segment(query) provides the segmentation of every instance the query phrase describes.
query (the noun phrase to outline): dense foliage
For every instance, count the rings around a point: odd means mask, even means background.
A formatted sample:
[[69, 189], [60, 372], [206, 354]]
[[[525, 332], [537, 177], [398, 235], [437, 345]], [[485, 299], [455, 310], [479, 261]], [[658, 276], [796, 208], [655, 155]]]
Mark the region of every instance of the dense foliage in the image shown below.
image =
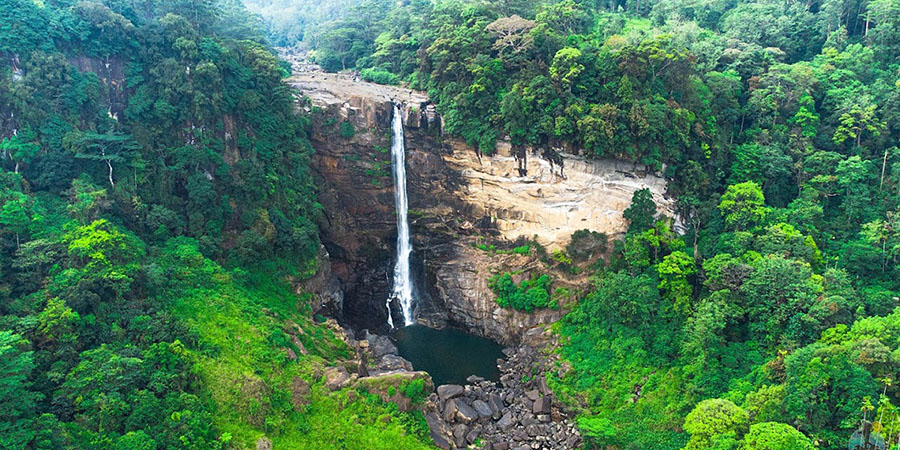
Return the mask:
[[[446, 130], [489, 154], [502, 137], [520, 152], [529, 147], [553, 159], [556, 151], [630, 160], [664, 172], [682, 220], [677, 226], [659, 218], [650, 192], [639, 191], [625, 216], [631, 225], [624, 240], [616, 242], [606, 267], [594, 275], [594, 288], [558, 327], [565, 340], [561, 352], [573, 369], [555, 384], [583, 409], [581, 429], [597, 447], [634, 448], [842, 448], [863, 418], [872, 419], [897, 446], [900, 360], [897, 337], [900, 194], [900, 60], [900, 6], [892, 0], [782, 2], [759, 0], [685, 2], [678, 0], [503, 2], [445, 1], [419, 3], [364, 2], [329, 27], [337, 38], [312, 44], [315, 59], [331, 70], [350, 68], [392, 73], [417, 88], [426, 89], [442, 113]], [[522, 298], [512, 281], [499, 276], [492, 282], [503, 298]], [[573, 256], [589, 232], [582, 232], [570, 247]]]
[[556, 309], [558, 305], [556, 300], [550, 297], [550, 286], [551, 280], [547, 274], [536, 274], [529, 279], [523, 279], [517, 284], [510, 273], [497, 273], [489, 279], [489, 286], [496, 296], [496, 301], [500, 307], [508, 307], [529, 312], [541, 308], [551, 308]]
[[[502, 137], [519, 152], [530, 146], [552, 160], [558, 151], [625, 159], [665, 173], [681, 219], [677, 224], [659, 216], [650, 191], [638, 191], [625, 214], [629, 231], [618, 241], [585, 229], [551, 259], [577, 273], [579, 263], [603, 256], [607, 263], [593, 274], [593, 287], [558, 326], [563, 360], [551, 381], [557, 393], [580, 410], [579, 426], [591, 446], [627, 449], [842, 449], [862, 419], [871, 420], [892, 443], [900, 439], [900, 300], [900, 80], [900, 8], [895, 0], [815, 0], [810, 2], [638, 0], [544, 2], [443, 0], [322, 2], [279, 16], [286, 1], [260, 0], [249, 3], [265, 15], [278, 43], [306, 40], [316, 61], [329, 70], [358, 69], [367, 80], [426, 89], [439, 106], [446, 131], [489, 154]], [[128, 1], [0, 0], [0, 448], [248, 448], [264, 435], [289, 448], [416, 448], [425, 445], [420, 415], [402, 414], [366, 392], [329, 392], [311, 375], [326, 361], [349, 351], [327, 326], [311, 321], [307, 303], [292, 294], [282, 277], [307, 275], [315, 269], [317, 204], [308, 170], [307, 118], [294, 112], [294, 97], [282, 81], [285, 69], [264, 45], [260, 23], [233, 0]], [[546, 276], [514, 282], [511, 274], [498, 274], [491, 283], [501, 305], [526, 310], [554, 305]], [[309, 383], [307, 400], [294, 402], [294, 390]], [[420, 400], [422, 387], [409, 383], [403, 392]], [[341, 123], [340, 136], [351, 138], [356, 130]]]
[[176, 449], [254, 448], [264, 434], [280, 448], [426, 448], [420, 416], [403, 413], [369, 393], [331, 393], [315, 375], [332, 359], [350, 357], [348, 348], [329, 326], [312, 322], [309, 299], [293, 293], [286, 279], [308, 276], [316, 270], [318, 206], [308, 167], [307, 119], [296, 113], [294, 93], [281, 81], [287, 72], [263, 43], [258, 22], [233, 0], [147, 1], [0, 0], [0, 411], [0, 449]]

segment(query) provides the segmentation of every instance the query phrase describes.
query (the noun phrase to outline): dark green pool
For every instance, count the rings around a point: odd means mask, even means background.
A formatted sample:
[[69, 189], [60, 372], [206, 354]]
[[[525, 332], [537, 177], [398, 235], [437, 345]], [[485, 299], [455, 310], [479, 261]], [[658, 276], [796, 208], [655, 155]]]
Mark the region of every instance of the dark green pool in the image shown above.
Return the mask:
[[431, 375], [436, 385], [447, 384], [465, 384], [467, 376], [477, 375], [489, 380], [498, 381], [500, 374], [495, 361], [503, 356], [500, 345], [490, 340], [450, 328], [439, 330], [417, 325], [397, 329], [393, 334], [399, 355], [410, 361], [416, 370], [424, 370]]

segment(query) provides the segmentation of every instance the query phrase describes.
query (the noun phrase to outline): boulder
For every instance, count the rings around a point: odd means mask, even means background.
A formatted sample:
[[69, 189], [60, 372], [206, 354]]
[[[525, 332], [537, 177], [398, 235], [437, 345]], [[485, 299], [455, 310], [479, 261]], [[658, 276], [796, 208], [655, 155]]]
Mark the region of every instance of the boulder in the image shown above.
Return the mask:
[[386, 355], [395, 355], [399, 352], [388, 336], [371, 334], [366, 329], [365, 338], [369, 343], [369, 349], [374, 359], [379, 359]]
[[450, 431], [445, 423], [434, 413], [431, 412], [425, 415], [426, 422], [429, 427], [430, 435], [436, 446], [445, 450], [449, 450], [453, 447], [447, 437], [450, 433]]
[[532, 401], [536, 401], [541, 395], [539, 391], [537, 390], [527, 390], [529, 391], [525, 391], [525, 395], [528, 399]]
[[458, 397], [463, 394], [464, 390], [463, 386], [450, 384], [451, 385], [444, 385], [438, 386], [437, 391], [439, 398], [443, 401]]
[[504, 433], [512, 428], [516, 425], [516, 420], [510, 412], [506, 412], [497, 423], [497, 427], [501, 429]]
[[397, 355], [391, 354], [387, 354], [380, 358], [375, 365], [375, 369], [379, 371], [413, 371], [413, 366], [409, 361]]
[[549, 414], [551, 411], [551, 398], [548, 396], [538, 398], [533, 405], [533, 414]]
[[466, 447], [466, 436], [469, 432], [469, 428], [464, 424], [458, 424], [453, 427], [453, 437], [456, 447], [461, 448]]
[[532, 424], [525, 428], [527, 433], [530, 437], [544, 436], [546, 433], [546, 428], [540, 425], [536, 424]]
[[474, 375], [470, 375], [470, 376], [466, 378], [467, 383], [470, 384], [477, 384], [482, 382], [486, 380], [482, 377]]
[[485, 402], [481, 400], [475, 400], [472, 405], [482, 420], [483, 419], [489, 419], [493, 414], [491, 407]]
[[464, 423], [470, 423], [478, 419], [479, 415], [477, 411], [462, 401], [457, 401], [456, 404], [457, 408], [457, 412], [456, 416], [458, 420]]
[[266, 437], [260, 437], [257, 441], [256, 446], [256, 450], [272, 450], [273, 448], [273, 444], [271, 440]]
[[491, 409], [492, 413], [492, 417], [496, 420], [501, 417], [504, 405], [500, 397], [496, 394], [493, 393], [488, 396], [488, 404]]
[[341, 389], [347, 386], [350, 381], [350, 375], [346, 368], [342, 367], [328, 367], [325, 371], [325, 386], [329, 389], [333, 391]]
[[300, 377], [294, 377], [291, 381], [291, 403], [295, 410], [299, 411], [310, 402], [310, 393], [311, 391], [309, 383]]
[[457, 402], [455, 399], [451, 399], [446, 403], [444, 407], [442, 416], [445, 422], [452, 422], [455, 418], [458, 410], [457, 406]]
[[474, 428], [470, 430], [469, 431], [465, 437], [467, 443], [470, 444], [474, 444], [475, 442], [478, 438], [480, 434], [480, 433], [478, 428]]
[[537, 377], [537, 381], [538, 387], [542, 395], [547, 396], [551, 395], [552, 391], [549, 386], [547, 382], [546, 377], [542, 375], [542, 376]]
[[579, 447], [581, 443], [581, 439], [580, 436], [576, 435], [572, 435], [566, 440], [566, 444], [568, 448], [575, 448]]

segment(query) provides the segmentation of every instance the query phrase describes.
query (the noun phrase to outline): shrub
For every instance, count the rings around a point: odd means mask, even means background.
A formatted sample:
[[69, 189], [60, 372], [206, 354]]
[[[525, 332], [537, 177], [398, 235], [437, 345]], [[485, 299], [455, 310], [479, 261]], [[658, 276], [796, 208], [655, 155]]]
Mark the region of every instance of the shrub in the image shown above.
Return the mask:
[[383, 70], [372, 68], [369, 68], [361, 70], [360, 75], [364, 80], [380, 84], [391, 85], [399, 85], [401, 80], [400, 77], [390, 72]]
[[497, 249], [495, 245], [491, 245], [478, 243], [474, 246], [480, 250], [488, 252], [493, 252]]
[[522, 255], [528, 255], [530, 252], [531, 247], [527, 244], [524, 245], [520, 246], [519, 246], [512, 249], [512, 253]]
[[549, 290], [551, 280], [546, 274], [536, 275], [528, 280], [524, 280], [518, 285], [513, 281], [510, 273], [496, 274], [489, 281], [489, 286], [496, 296], [497, 303], [502, 307], [511, 307], [515, 309], [531, 312], [536, 308], [549, 308], [556, 309], [558, 305], [555, 299], [551, 298]]
[[566, 247], [566, 251], [574, 261], [585, 261], [590, 259], [597, 255], [604, 253], [607, 249], [608, 243], [608, 235], [584, 229], [579, 230], [572, 234], [570, 242]]
[[423, 402], [427, 394], [425, 390], [425, 383], [423, 378], [418, 378], [402, 383], [400, 386], [400, 391], [415, 404], [419, 404]]
[[340, 136], [347, 139], [352, 138], [355, 134], [355, 130], [352, 123], [343, 120], [340, 124]]

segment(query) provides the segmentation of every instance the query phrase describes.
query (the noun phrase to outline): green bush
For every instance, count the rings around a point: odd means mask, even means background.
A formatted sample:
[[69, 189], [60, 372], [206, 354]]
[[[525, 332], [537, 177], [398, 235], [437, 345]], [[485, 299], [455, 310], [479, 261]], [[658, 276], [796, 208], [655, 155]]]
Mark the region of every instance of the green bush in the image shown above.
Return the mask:
[[400, 391], [415, 404], [419, 404], [423, 402], [428, 393], [425, 390], [425, 381], [421, 378], [417, 378], [403, 383], [400, 386]]
[[536, 308], [548, 308], [557, 309], [558, 305], [555, 299], [551, 298], [549, 290], [551, 280], [546, 274], [536, 275], [528, 280], [524, 280], [518, 285], [513, 281], [510, 273], [496, 274], [489, 281], [489, 286], [496, 296], [497, 303], [502, 307], [511, 307], [515, 309], [531, 312]]
[[475, 247], [480, 250], [488, 252], [493, 252], [497, 249], [495, 245], [491, 245], [478, 243], [479, 244], [475, 244]]
[[566, 247], [566, 252], [574, 261], [585, 261], [603, 253], [608, 249], [608, 236], [604, 233], [600, 233], [584, 229], [579, 230], [572, 234], [570, 242]]
[[383, 70], [372, 68], [362, 69], [360, 73], [361, 77], [365, 80], [371, 82], [388, 85], [399, 85], [401, 80], [400, 77], [390, 72]]
[[531, 247], [530, 245], [526, 244], [525, 245], [519, 246], [512, 249], [512, 253], [515, 254], [523, 255], [527, 255], [530, 253]]
[[340, 130], [340, 136], [344, 138], [349, 139], [355, 135], [355, 131], [354, 127], [352, 123], [346, 121], [342, 121], [339, 126]]

